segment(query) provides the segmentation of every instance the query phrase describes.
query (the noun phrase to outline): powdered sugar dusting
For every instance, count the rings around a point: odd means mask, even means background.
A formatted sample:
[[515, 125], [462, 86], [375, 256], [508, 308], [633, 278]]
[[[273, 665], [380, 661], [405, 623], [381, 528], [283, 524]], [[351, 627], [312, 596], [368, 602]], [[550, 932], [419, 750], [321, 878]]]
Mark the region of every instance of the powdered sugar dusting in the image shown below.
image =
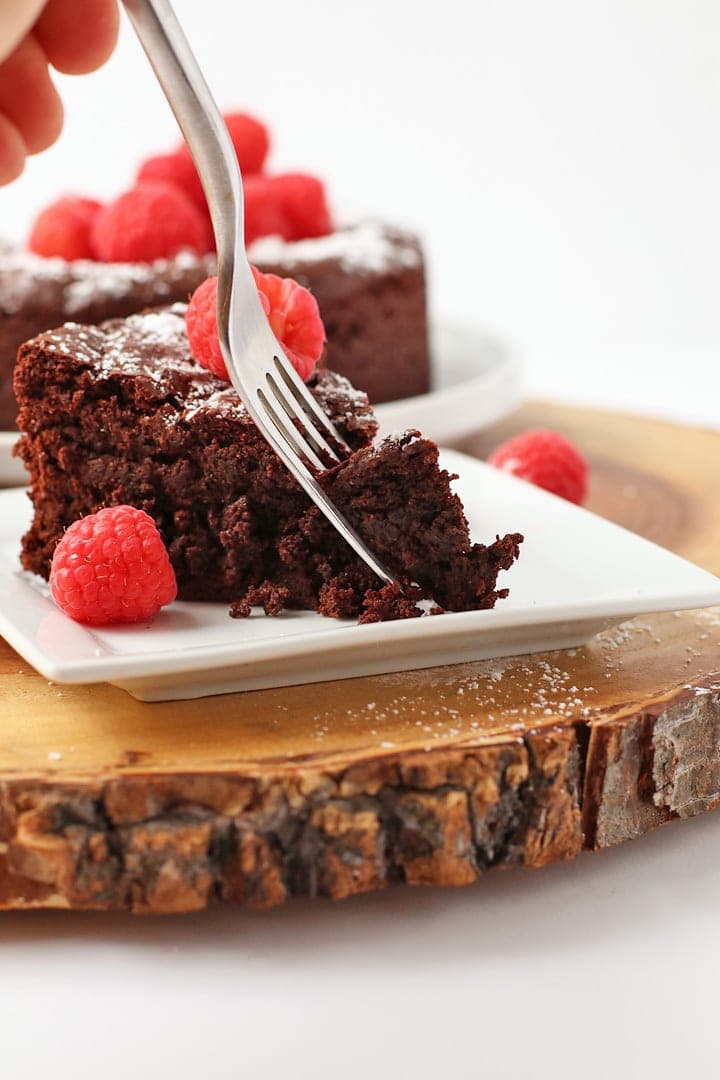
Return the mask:
[[401, 232], [374, 220], [340, 228], [328, 236], [292, 242], [288, 242], [277, 236], [261, 237], [248, 248], [249, 261], [262, 265], [277, 265], [289, 270], [299, 263], [311, 263], [337, 259], [341, 268], [347, 272], [383, 273], [394, 267], [418, 267], [423, 259], [416, 239], [410, 234]]
[[119, 299], [138, 288], [152, 290], [152, 302], [160, 303], [175, 290], [177, 278], [195, 270], [211, 273], [213, 269], [213, 259], [208, 257], [201, 258], [191, 252], [182, 252], [170, 259], [157, 260], [151, 263], [105, 263], [86, 260], [67, 261], [60, 258], [45, 258], [26, 251], [2, 251], [0, 265], [0, 311], [11, 316], [34, 298], [42, 299], [44, 291], [51, 289], [55, 295], [60, 290], [59, 305], [70, 319], [91, 305]]
[[[204, 412], [219, 413], [228, 418], [248, 420], [247, 410], [232, 385], [219, 379], [195, 361], [190, 352], [185, 327], [186, 303], [177, 303], [160, 310], [143, 312], [96, 327], [69, 322], [62, 327], [43, 336], [44, 349], [86, 364], [96, 377], [110, 380], [131, 376], [148, 380], [160, 402], [158, 411], [167, 427], [179, 422], [191, 423]], [[321, 405], [334, 421], [344, 424], [348, 431], [374, 425], [374, 418], [366, 395], [352, 386], [343, 376], [327, 370], [318, 382], [315, 393]]]

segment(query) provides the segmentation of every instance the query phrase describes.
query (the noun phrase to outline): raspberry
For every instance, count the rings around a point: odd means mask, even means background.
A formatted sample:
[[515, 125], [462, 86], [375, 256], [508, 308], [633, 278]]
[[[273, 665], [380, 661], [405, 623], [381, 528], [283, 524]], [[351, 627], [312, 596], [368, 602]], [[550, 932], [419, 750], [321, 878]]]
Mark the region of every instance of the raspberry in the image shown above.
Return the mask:
[[91, 625], [106, 625], [144, 621], [156, 615], [161, 608], [175, 599], [177, 592], [175, 575], [161, 537], [152, 518], [143, 511], [130, 506], [114, 506], [76, 521], [69, 527], [55, 549], [51, 566], [50, 587], [53, 598], [63, 612], [76, 621]]
[[[261, 171], [269, 149], [269, 138], [267, 130], [263, 124], [246, 114], [236, 113], [223, 116], [237, 156], [243, 179]], [[181, 143], [176, 152], [183, 162], [183, 168], [188, 171], [196, 170], [187, 144]]]
[[[288, 358], [302, 379], [308, 379], [323, 351], [325, 332], [315, 297], [292, 279], [261, 273], [253, 267], [252, 271], [262, 304], [274, 333], [281, 343]], [[218, 340], [216, 315], [217, 299], [217, 277], [206, 279], [194, 292], [186, 311], [186, 326], [191, 351], [196, 360], [220, 378], [229, 379]]]
[[270, 146], [269, 134], [265, 125], [247, 114], [239, 113], [225, 113], [223, 117], [237, 155], [241, 171], [245, 175], [251, 175], [262, 171]]
[[299, 173], [289, 173], [275, 176], [271, 180], [271, 189], [279, 208], [286, 220], [286, 229], [283, 235], [285, 239], [291, 241], [323, 236], [329, 234], [333, 228], [324, 186], [321, 180], [313, 176]]
[[36, 254], [47, 257], [59, 257], [69, 261], [81, 259], [94, 259], [94, 253], [90, 237], [92, 224], [101, 207], [100, 203], [92, 199], [75, 196], [65, 196], [52, 203], [38, 215], [32, 228], [28, 243], [29, 249]]
[[166, 183], [147, 181], [128, 191], [98, 213], [93, 224], [92, 239], [99, 260], [110, 262], [151, 262], [158, 259], [171, 257], [184, 249], [203, 255], [211, 249], [209, 224], [197, 206], [193, 204], [184, 192]]
[[259, 237], [276, 234], [285, 237], [289, 229], [289, 224], [275, 196], [271, 180], [264, 176], [258, 175], [244, 178], [245, 239], [246, 247]]
[[197, 361], [218, 377], [227, 380], [229, 376], [221, 350], [217, 332], [217, 277], [209, 277], [197, 287], [191, 298], [186, 311], [186, 330], [192, 354]]
[[587, 490], [588, 468], [587, 462], [574, 445], [556, 431], [539, 429], [526, 432], [508, 440], [495, 449], [488, 459], [488, 463], [574, 503], [581, 504], [585, 499]]
[[252, 272], [273, 332], [282, 345], [288, 359], [303, 380], [309, 379], [322, 353], [325, 340], [325, 331], [315, 296], [291, 278], [283, 278], [273, 274], [265, 274], [252, 267]]
[[143, 162], [138, 172], [136, 183], [141, 184], [148, 182], [157, 182], [166, 183], [179, 188], [201, 209], [207, 214], [207, 203], [200, 179], [193, 161], [190, 157], [179, 152], [174, 152], [155, 156], [147, 159]]

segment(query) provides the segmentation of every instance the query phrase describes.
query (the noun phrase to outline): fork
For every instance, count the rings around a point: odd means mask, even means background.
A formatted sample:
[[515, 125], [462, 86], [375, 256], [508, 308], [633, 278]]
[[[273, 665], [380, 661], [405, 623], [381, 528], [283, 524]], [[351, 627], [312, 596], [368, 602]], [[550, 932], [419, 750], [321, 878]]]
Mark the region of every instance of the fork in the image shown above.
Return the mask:
[[383, 582], [397, 584], [395, 577], [371, 551], [324, 491], [311, 470], [321, 471], [351, 452], [348, 445], [297, 374], [274, 335], [262, 307], [245, 251], [243, 188], [237, 159], [225, 124], [169, 0], [124, 0], [125, 8], [190, 149], [207, 198], [217, 244], [218, 272], [218, 331], [221, 348], [230, 379], [258, 429], [321, 512], [356, 553]]

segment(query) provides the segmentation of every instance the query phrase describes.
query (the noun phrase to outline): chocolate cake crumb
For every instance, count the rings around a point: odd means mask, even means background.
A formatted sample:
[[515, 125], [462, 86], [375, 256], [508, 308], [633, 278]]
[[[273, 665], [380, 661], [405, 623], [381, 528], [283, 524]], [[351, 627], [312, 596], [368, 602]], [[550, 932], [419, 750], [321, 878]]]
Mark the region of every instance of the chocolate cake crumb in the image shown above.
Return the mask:
[[250, 615], [252, 606], [261, 606], [266, 616], [277, 616], [286, 608], [290, 595], [290, 590], [284, 586], [279, 586], [267, 580], [256, 586], [251, 586], [243, 598], [231, 607], [231, 615], [234, 607], [240, 608], [243, 614]]
[[410, 586], [404, 591], [395, 583], [387, 583], [379, 589], [368, 591], [363, 599], [363, 611], [358, 620], [361, 624], [397, 619], [415, 618], [424, 615], [422, 610], [417, 603], [423, 599], [422, 591], [416, 586]]

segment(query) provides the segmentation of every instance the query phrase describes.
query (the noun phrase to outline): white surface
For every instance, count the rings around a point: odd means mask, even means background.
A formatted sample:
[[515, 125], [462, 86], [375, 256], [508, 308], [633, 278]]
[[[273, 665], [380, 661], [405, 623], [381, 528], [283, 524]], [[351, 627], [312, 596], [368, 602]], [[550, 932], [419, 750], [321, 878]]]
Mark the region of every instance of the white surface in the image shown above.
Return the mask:
[[106, 1080], [234, 1077], [313, 1080], [529, 1080], [690, 1080], [717, 1076], [716, 948], [720, 834], [716, 815], [667, 826], [640, 840], [538, 871], [492, 872], [477, 884], [461, 890], [402, 889], [343, 902], [297, 902], [264, 914], [220, 909], [198, 915], [150, 919], [62, 913], [7, 915], [0, 918], [2, 1075], [11, 1080]]
[[[439, 443], [459, 439], [499, 420], [513, 409], [520, 401], [520, 380], [518, 363], [507, 348], [472, 326], [440, 321], [431, 326], [431, 339], [434, 392], [377, 406], [375, 410], [382, 434], [416, 428]], [[27, 475], [23, 463], [11, 453], [18, 437], [17, 432], [0, 432], [0, 487], [27, 484]]]
[[514, 530], [526, 536], [519, 561], [498, 583], [510, 586], [510, 596], [490, 611], [465, 612], [362, 626], [351, 620], [334, 621], [310, 612], [289, 612], [278, 618], [228, 619], [227, 604], [173, 603], [149, 627], [87, 628], [74, 623], [56, 609], [45, 582], [18, 569], [18, 549], [29, 520], [29, 506], [23, 489], [0, 493], [0, 631], [8, 642], [49, 680], [70, 683], [112, 682], [145, 701], [192, 697], [412, 669], [579, 645], [611, 624], [637, 614], [720, 605], [720, 580], [661, 548], [582, 509], [458, 452], [443, 450], [440, 464], [460, 477], [454, 486], [464, 505], [473, 540], [481, 542]]
[[[597, 350], [644, 349], [652, 373], [653, 355], [691, 358], [695, 375], [702, 374], [700, 355], [716, 359], [710, 370], [719, 386], [720, 330], [720, 217], [716, 205], [720, 182], [720, 67], [717, 63], [720, 11], [716, 0], [613, 0], [591, 5], [569, 0], [447, 0], [441, 5], [369, 0], [351, 20], [343, 6], [320, 0], [304, 6], [281, 0], [266, 6], [175, 0], [220, 102], [253, 108], [273, 125], [273, 167], [305, 167], [327, 176], [338, 211], [380, 213], [421, 229], [428, 243], [435, 311], [488, 327], [528, 356], [534, 385], [547, 393], [594, 385]], [[85, 80], [61, 79], [67, 106], [66, 136], [56, 148], [32, 162], [23, 181], [0, 193], [0, 221], [22, 235], [32, 214], [61, 189], [81, 189], [108, 196], [131, 181], [136, 160], [175, 142], [175, 124], [129, 32], [124, 33], [121, 49], [105, 70]], [[572, 385], [564, 367], [534, 365], [534, 356], [552, 358], [557, 350], [574, 356]], [[654, 404], [650, 407], [672, 408], [672, 395]], [[712, 405], [706, 400], [701, 412], [712, 421]], [[615, 392], [611, 385], [594, 388], [607, 397]]]
[[[440, 6], [370, 0], [356, 11], [322, 0], [303, 6], [280, 0], [265, 7], [176, 0], [223, 102], [257, 107], [276, 128], [276, 165], [312, 167], [329, 177], [338, 207], [384, 213], [424, 230], [429, 248], [436, 309], [485, 327], [518, 346], [532, 392], [718, 425], [720, 378], [720, 139], [720, 7], [715, 0], [610, 0], [598, 5], [566, 0], [448, 0]], [[717, 1074], [717, 898], [720, 891], [720, 816], [711, 813], [611, 851], [532, 873], [491, 874], [477, 886], [456, 892], [400, 891], [339, 905], [301, 903], [261, 916], [228, 911], [161, 921], [58, 915], [0, 917], [0, 1040], [6, 1080], [122, 1080], [155, 1076], [189, 1080], [208, 1073], [286, 1078], [509, 1080], [672, 1080]], [[88, 83], [63, 81], [69, 95], [66, 139], [53, 152], [33, 162], [25, 182], [0, 194], [1, 220], [23, 223], [62, 186], [110, 193], [131, 174], [123, 163], [174, 139], [172, 121], [127, 35], [116, 61]], [[105, 137], [117, 152], [96, 152]], [[226, 29], [207, 16], [221, 10]]]

